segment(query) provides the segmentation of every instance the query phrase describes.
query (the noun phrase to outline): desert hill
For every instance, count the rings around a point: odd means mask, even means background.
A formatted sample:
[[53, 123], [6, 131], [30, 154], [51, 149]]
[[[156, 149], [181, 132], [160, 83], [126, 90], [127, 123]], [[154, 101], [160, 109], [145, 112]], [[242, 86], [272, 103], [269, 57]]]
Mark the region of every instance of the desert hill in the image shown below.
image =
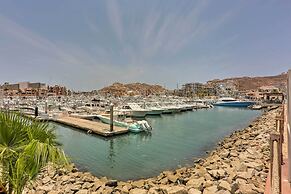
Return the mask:
[[241, 77], [229, 78], [220, 80], [218, 79], [212, 80], [207, 82], [208, 85], [220, 84], [224, 83], [225, 84], [233, 84], [236, 88], [237, 89], [241, 91], [251, 90], [255, 90], [261, 88], [259, 87], [268, 86], [272, 86], [283, 89], [286, 87], [287, 81], [287, 73], [282, 73], [282, 74], [274, 76], [254, 77]]
[[167, 90], [161, 86], [159, 85], [152, 85], [144, 83], [135, 83], [125, 84], [119, 83], [115, 83], [111, 85], [103, 88], [98, 91], [99, 92], [102, 94], [109, 94], [115, 96], [134, 95], [144, 95], [161, 94], [165, 93]]

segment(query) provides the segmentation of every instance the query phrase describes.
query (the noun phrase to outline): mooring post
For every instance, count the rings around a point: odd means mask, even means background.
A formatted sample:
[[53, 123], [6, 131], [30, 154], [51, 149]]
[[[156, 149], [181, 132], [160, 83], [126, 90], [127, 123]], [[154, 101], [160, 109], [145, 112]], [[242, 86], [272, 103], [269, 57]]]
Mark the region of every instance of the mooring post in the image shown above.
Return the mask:
[[45, 104], [45, 114], [49, 113], [48, 112], [48, 103], [46, 99]]
[[112, 102], [110, 105], [110, 130], [112, 133], [113, 129], [113, 106], [114, 106]]
[[36, 105], [35, 110], [35, 119], [38, 115], [38, 107]]

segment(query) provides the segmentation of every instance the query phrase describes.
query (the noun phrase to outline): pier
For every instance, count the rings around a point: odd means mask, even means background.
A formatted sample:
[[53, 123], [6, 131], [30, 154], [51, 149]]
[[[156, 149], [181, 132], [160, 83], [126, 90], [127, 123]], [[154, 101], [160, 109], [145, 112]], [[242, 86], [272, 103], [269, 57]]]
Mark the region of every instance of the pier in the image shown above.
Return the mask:
[[128, 130], [129, 129], [116, 126], [113, 127], [113, 131], [110, 130], [110, 125], [99, 122], [96, 122], [80, 118], [65, 116], [52, 120], [52, 121], [58, 123], [72, 127], [82, 130], [89, 132], [87, 131], [89, 131], [95, 134], [100, 135], [106, 137], [128, 133]]

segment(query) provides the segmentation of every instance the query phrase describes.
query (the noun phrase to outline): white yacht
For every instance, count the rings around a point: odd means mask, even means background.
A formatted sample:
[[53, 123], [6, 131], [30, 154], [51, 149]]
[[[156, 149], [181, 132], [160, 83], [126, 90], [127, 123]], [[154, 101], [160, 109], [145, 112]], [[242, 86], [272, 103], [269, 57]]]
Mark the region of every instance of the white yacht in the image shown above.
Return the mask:
[[127, 105], [122, 106], [120, 110], [120, 111], [125, 112], [126, 115], [133, 117], [140, 117], [142, 118], [146, 116], [148, 112], [151, 112], [149, 111], [151, 110], [142, 108], [136, 103], [127, 103]]
[[164, 109], [160, 107], [159, 106], [157, 103], [144, 103], [144, 108], [149, 110], [150, 111], [146, 114], [149, 115], [161, 115], [163, 113]]

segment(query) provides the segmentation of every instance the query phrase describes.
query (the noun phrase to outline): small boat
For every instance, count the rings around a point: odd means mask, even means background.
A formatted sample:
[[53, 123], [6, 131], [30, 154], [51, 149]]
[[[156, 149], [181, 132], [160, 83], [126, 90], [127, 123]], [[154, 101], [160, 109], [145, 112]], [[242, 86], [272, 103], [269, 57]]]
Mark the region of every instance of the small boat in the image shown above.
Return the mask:
[[[96, 116], [102, 121], [100, 122], [102, 122], [106, 124], [110, 124], [110, 118], [105, 116], [99, 115]], [[124, 127], [128, 127], [128, 124], [124, 122], [114, 120], [113, 123], [114, 126]]]
[[129, 131], [134, 133], [138, 133], [143, 131], [145, 132], [149, 132], [153, 129], [152, 128], [148, 123], [147, 121], [143, 120], [142, 121], [138, 121], [135, 123], [129, 125], [128, 128]]
[[[128, 128], [129, 131], [132, 132], [136, 133], [144, 131], [146, 131], [148, 132], [152, 130], [152, 128], [148, 123], [148, 122], [144, 120], [138, 121], [137, 121], [134, 123], [129, 124], [129, 123], [118, 121], [114, 120], [113, 123], [114, 126], [116, 126]], [[102, 122], [106, 124], [110, 124], [110, 119], [111, 118], [107, 117], [101, 115], [96, 116], [102, 121], [100, 122]]]
[[253, 101], [245, 101], [237, 100], [233, 98], [228, 97], [226, 98], [221, 98], [216, 102], [212, 104], [215, 106], [219, 106], [236, 107], [247, 107], [252, 105], [256, 103]]
[[255, 110], [260, 110], [265, 107], [261, 105], [254, 105], [256, 104], [249, 106], [250, 109]]

